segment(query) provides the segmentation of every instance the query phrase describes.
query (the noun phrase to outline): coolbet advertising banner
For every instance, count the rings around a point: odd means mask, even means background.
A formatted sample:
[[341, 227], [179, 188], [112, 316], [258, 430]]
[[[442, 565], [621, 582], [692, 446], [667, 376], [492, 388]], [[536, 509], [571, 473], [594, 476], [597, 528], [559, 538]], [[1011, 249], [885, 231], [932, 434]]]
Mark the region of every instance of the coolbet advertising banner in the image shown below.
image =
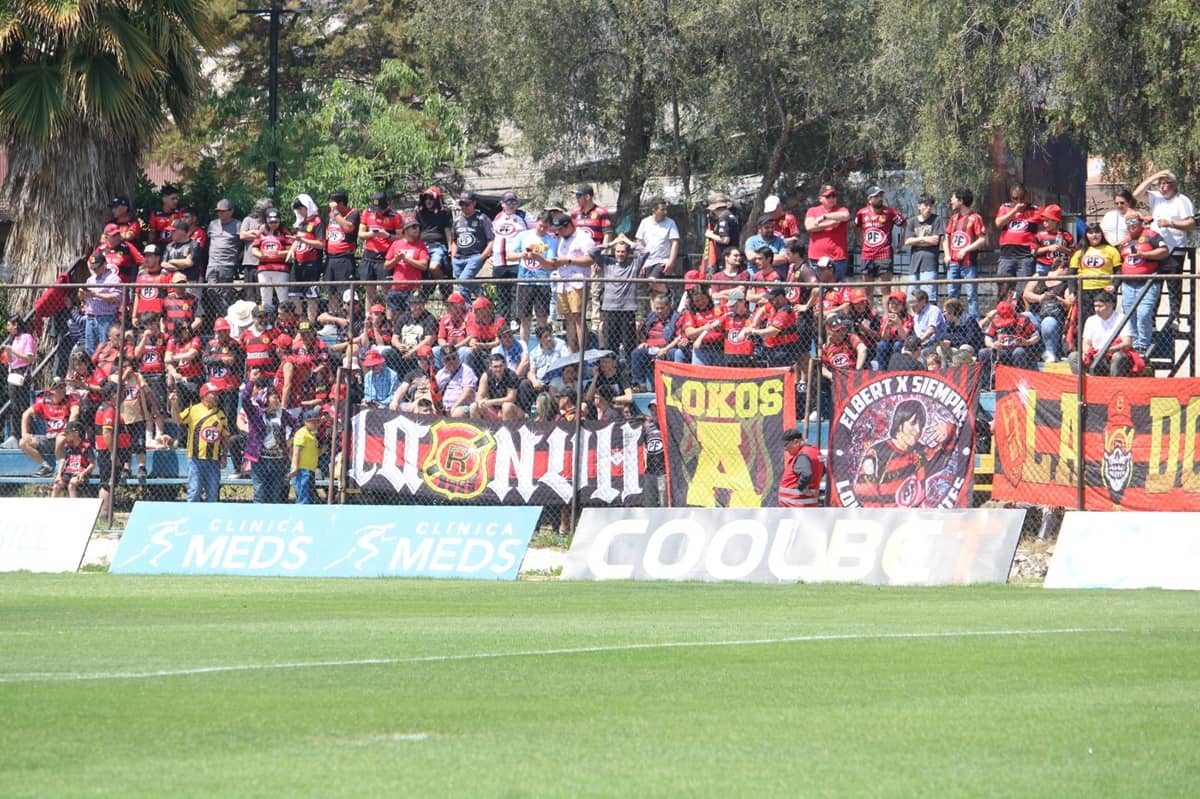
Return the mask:
[[542, 509], [538, 507], [492, 508], [405, 506], [401, 507], [139, 502], [134, 507], [110, 569], [113, 573], [333, 577], [430, 577], [493, 580], [515, 580]]
[[795, 397], [794, 376], [791, 370], [702, 367], [657, 361], [656, 366], [656, 396], [660, 428], [663, 432], [669, 504], [676, 507], [761, 507], [777, 505], [777, 493], [783, 459], [782, 432], [795, 426]]
[[882, 585], [940, 585], [1006, 581], [1025, 517], [1025, 510], [997, 509], [952, 510], [806, 509], [591, 509], [584, 509], [562, 572], [562, 579], [593, 580], [684, 580], [777, 583], [818, 582], [858, 582]]
[[574, 423], [510, 423], [445, 419], [379, 410], [364, 410], [353, 418], [350, 479], [360, 488], [383, 502], [389, 497], [439, 504], [516, 505], [562, 505], [571, 503], [576, 458], [585, 465], [578, 496], [582, 504], [603, 505], [641, 504], [645, 446], [641, 420], [628, 420], [609, 423], [583, 422], [577, 446]]
[[973, 365], [932, 372], [877, 372], [836, 370], [832, 387], [835, 406], [829, 442], [830, 505], [835, 507], [958, 508], [971, 506], [974, 468], [974, 424], [981, 367]]
[[1200, 464], [1197, 457], [1197, 432], [1200, 427], [1200, 379], [1165, 379], [1086, 377], [1084, 403], [1080, 402], [1076, 377], [999, 367], [995, 376], [997, 388], [994, 439], [997, 460], [992, 495], [999, 500], [1034, 501], [1049, 505], [1076, 506], [1080, 463], [1078, 445], [1082, 405], [1086, 407], [1084, 420], [1084, 494], [1086, 510], [1200, 511]]
[[93, 498], [2, 498], [0, 503], [0, 572], [24, 570], [34, 572], [72, 572], [77, 570], [82, 560], [100, 509], [100, 500]]

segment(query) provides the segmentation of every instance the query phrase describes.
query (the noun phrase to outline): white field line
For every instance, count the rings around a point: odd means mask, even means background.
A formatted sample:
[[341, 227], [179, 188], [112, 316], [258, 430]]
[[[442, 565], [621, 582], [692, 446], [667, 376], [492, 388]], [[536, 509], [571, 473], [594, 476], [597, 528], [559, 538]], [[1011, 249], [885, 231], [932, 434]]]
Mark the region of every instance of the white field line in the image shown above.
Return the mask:
[[510, 658], [520, 658], [682, 648], [758, 646], [813, 642], [898, 639], [905, 640], [983, 637], [1059, 636], [1126, 632], [1121, 628], [1061, 628], [1057, 629], [1017, 629], [879, 633], [862, 633], [807, 635], [772, 638], [701, 641], [655, 642], [519, 651], [416, 656], [404, 658], [379, 658], [281, 663], [235, 664], [168, 670], [77, 673], [14, 673], [0, 675], [0, 684], [9, 683], [129, 680], [238, 672], [397, 665]]

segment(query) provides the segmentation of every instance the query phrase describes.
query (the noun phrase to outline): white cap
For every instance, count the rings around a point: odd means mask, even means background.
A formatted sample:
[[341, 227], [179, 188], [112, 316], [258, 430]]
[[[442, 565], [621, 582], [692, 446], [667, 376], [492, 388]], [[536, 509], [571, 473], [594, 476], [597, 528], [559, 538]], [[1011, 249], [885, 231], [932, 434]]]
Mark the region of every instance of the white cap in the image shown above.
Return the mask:
[[342, 299], [344, 303], [350, 303], [354, 298], [354, 293], [353, 289], [348, 288], [343, 292]]
[[779, 209], [780, 205], [780, 200], [778, 196], [774, 195], [769, 195], [764, 202], [763, 213], [772, 213]]

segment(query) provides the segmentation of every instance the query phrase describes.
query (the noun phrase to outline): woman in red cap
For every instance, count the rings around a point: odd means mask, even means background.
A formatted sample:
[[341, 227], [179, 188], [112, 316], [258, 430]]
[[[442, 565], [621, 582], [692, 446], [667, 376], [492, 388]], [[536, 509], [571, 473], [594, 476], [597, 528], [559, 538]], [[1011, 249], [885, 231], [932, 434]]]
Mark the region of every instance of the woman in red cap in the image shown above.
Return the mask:
[[892, 355], [901, 351], [905, 340], [913, 331], [913, 321], [907, 310], [907, 297], [902, 289], [894, 289], [885, 300], [885, 313], [880, 317], [875, 352], [878, 370], [886, 370]]

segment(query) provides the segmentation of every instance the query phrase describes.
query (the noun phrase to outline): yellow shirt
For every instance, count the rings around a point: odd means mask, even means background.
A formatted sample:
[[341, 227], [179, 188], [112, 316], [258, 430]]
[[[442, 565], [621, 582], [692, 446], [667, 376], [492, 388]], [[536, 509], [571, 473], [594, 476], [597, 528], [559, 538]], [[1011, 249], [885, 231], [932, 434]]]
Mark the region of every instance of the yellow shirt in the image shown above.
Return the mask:
[[302, 470], [315, 471], [318, 465], [319, 453], [319, 443], [314, 433], [304, 426], [294, 434], [292, 445], [294, 450], [299, 448], [298, 468]]
[[222, 461], [224, 456], [223, 445], [229, 434], [229, 427], [225, 416], [219, 408], [210, 409], [201, 401], [180, 412], [180, 422], [188, 427], [186, 450], [188, 457], [203, 460]]
[[1118, 250], [1108, 244], [1097, 247], [1089, 246], [1074, 253], [1069, 267], [1083, 277], [1082, 286], [1083, 290], [1098, 290], [1106, 288], [1111, 282], [1111, 277], [1122, 262], [1121, 256]]

